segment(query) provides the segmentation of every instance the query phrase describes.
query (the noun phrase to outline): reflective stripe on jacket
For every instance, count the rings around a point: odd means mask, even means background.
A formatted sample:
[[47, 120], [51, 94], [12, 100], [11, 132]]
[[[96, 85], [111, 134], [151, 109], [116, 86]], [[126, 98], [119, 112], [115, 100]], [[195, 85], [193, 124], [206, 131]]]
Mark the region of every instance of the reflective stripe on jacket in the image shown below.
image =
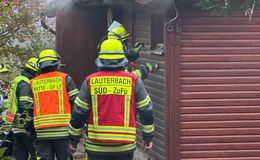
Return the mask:
[[66, 89], [66, 78], [67, 74], [60, 72], [57, 71], [53, 72], [45, 73], [31, 80], [31, 86], [34, 99], [34, 114], [33, 112], [34, 120], [34, 125], [36, 129], [40, 129], [44, 128], [55, 127], [68, 126], [71, 115], [71, 107], [68, 93]]
[[[12, 83], [10, 92], [8, 98], [8, 108], [6, 114], [6, 122], [10, 124], [12, 124], [14, 121], [16, 114], [18, 110], [18, 101], [16, 93], [18, 84], [22, 81], [24, 81], [29, 84], [30, 82], [30, 80], [26, 77], [22, 75], [19, 76], [15, 78], [13, 83]], [[20, 97], [18, 98], [23, 98], [28, 99], [28, 97], [23, 96], [25, 97]]]
[[102, 142], [123, 143], [128, 144], [135, 143], [136, 139], [136, 121], [135, 117], [136, 111], [136, 104], [134, 96], [135, 86], [135, 82], [138, 76], [122, 71], [114, 72], [110, 72], [104, 71], [91, 75], [86, 79], [88, 83], [90, 89], [90, 93], [92, 102], [92, 112], [90, 112], [88, 124], [88, 137], [91, 141]]

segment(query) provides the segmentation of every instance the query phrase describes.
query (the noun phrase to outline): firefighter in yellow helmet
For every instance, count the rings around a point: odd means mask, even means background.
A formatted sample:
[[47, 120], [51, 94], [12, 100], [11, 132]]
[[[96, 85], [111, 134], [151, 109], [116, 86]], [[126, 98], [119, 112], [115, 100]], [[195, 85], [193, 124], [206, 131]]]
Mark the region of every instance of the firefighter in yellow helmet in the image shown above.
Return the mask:
[[125, 50], [121, 41], [116, 39], [108, 39], [101, 44], [96, 63], [100, 70], [100, 71], [90, 75], [84, 80], [78, 96], [75, 101], [74, 108], [70, 122], [69, 137], [71, 150], [75, 150], [77, 143], [86, 123], [87, 128], [85, 140], [85, 147], [87, 154], [88, 160], [132, 160], [134, 151], [136, 148], [136, 111], [139, 112], [140, 118], [142, 125], [142, 130], [145, 149], [151, 149], [154, 129], [152, 110], [152, 102], [144, 87], [142, 80], [135, 75], [124, 71], [125, 66], [128, 61], [125, 55]]
[[6, 65], [0, 64], [0, 73], [7, 73], [8, 71], [8, 69], [4, 66]]
[[32, 79], [30, 83], [32, 91], [34, 105], [33, 106], [33, 113], [34, 125], [36, 133], [37, 145], [37, 156], [42, 159], [47, 160], [54, 160], [55, 158], [58, 160], [64, 160], [69, 157], [68, 153], [68, 128], [74, 101], [78, 93], [78, 89], [77, 89], [72, 77], [65, 73], [58, 71], [60, 63], [60, 56], [53, 50], [48, 49], [40, 52], [39, 57], [38, 64], [41, 71], [41, 74], [33, 79]]
[[33, 143], [33, 136], [29, 136], [29, 134], [27, 131], [27, 119], [28, 110], [32, 103], [32, 99], [30, 96], [30, 80], [36, 76], [39, 70], [37, 66], [38, 58], [30, 58], [24, 67], [20, 75], [16, 77], [11, 85], [11, 89], [8, 98], [7, 110], [6, 115], [6, 123], [11, 124], [12, 126], [12, 131], [14, 135], [14, 139], [13, 150], [12, 156], [16, 159], [23, 160], [27, 160], [30, 154], [31, 160], [36, 160], [36, 154], [35, 149]]
[[131, 34], [127, 33], [127, 31], [123, 25], [116, 21], [113, 21], [112, 23], [107, 30], [108, 30], [108, 36], [107, 34], [108, 39], [117, 39], [122, 41], [126, 41], [127, 39], [130, 35]]
[[9, 92], [8, 85], [2, 83], [4, 83], [1, 78], [6, 79], [5, 76], [1, 76], [4, 75], [7, 73], [8, 73], [8, 69], [6, 68], [4, 64], [0, 64], [0, 92], [1, 90], [0, 95], [0, 112], [1, 114], [4, 109], [4, 98], [5, 100], [7, 96], [6, 96]]
[[[128, 38], [130, 35], [127, 31], [123, 25], [116, 21], [113, 21], [112, 23], [107, 30], [108, 31], [107, 38], [108, 39], [117, 39], [123, 42], [124, 45], [127, 46], [128, 40]], [[131, 62], [133, 62], [137, 60], [139, 56], [139, 53], [138, 53], [143, 46], [143, 44], [139, 42], [134, 46], [136, 47], [131, 49], [128, 51], [127, 49], [126, 54], [126, 58]]]
[[[149, 73], [159, 69], [159, 65], [157, 63], [155, 64], [147, 63], [144, 65], [140, 65], [138, 69], [135, 69], [135, 65], [134, 63], [139, 57], [139, 52], [144, 45], [143, 43], [139, 42], [138, 41], [135, 45], [135, 47], [128, 50], [127, 48], [126, 51], [126, 57], [128, 60], [130, 64], [126, 66], [126, 70], [135, 74], [141, 78], [142, 79], [144, 79], [148, 77]], [[110, 39], [117, 39], [122, 41], [125, 47], [126, 45], [127, 47], [128, 39], [128, 38], [130, 35], [127, 31], [123, 25], [116, 21], [112, 21], [114, 22], [111, 24], [107, 30], [108, 30], [107, 38]]]
[[[0, 149], [5, 149], [5, 151], [4, 152], [0, 154], [0, 157], [8, 159], [7, 157], [10, 157], [10, 160], [12, 159], [11, 156], [12, 156], [13, 144], [13, 134], [11, 130], [11, 125], [6, 124], [5, 119], [6, 121], [6, 110], [7, 96], [9, 92], [9, 88], [7, 84], [1, 84], [3, 83], [2, 80], [0, 80], [0, 91], [1, 89], [0, 98], [0, 112], [1, 116], [0, 121], [0, 138], [1, 142], [0, 145]], [[0, 64], [0, 73], [1, 78], [6, 79], [5, 74], [8, 74], [9, 72], [7, 68], [6, 68], [4, 64]]]

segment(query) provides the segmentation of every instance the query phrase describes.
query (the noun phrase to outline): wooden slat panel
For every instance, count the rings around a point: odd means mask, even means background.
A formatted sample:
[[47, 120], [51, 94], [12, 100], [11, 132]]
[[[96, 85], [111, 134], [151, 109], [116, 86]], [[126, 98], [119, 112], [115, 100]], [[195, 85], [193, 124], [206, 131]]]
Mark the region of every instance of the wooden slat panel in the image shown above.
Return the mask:
[[221, 142], [225, 143], [230, 142], [259, 142], [260, 140], [260, 135], [229, 135], [227, 136], [220, 135], [216, 136], [182, 136], [181, 140], [183, 144], [184, 143], [212, 143]]
[[260, 158], [260, 154], [259, 150], [224, 150], [222, 151], [183, 151], [182, 154], [184, 158], [201, 157], [201, 158], [206, 157], [233, 157], [233, 156], [237, 157], [241, 157], [242, 160], [242, 157], [253, 156], [259, 156]]
[[213, 106], [215, 107], [209, 106], [204, 106], [196, 107], [192, 106], [188, 107], [182, 107], [180, 110], [180, 112], [184, 114], [193, 113], [226, 113], [246, 113], [244, 112], [251, 113], [260, 113], [260, 106], [252, 106], [246, 105], [248, 106]]
[[182, 85], [181, 91], [188, 92], [195, 92], [212, 91], [246, 91], [251, 91], [260, 90], [260, 84], [190, 84], [186, 85]]
[[222, 113], [208, 114], [202, 113], [204, 114], [182, 114], [180, 118], [181, 121], [216, 121], [221, 120], [225, 121], [240, 120], [258, 120], [260, 116], [260, 113]]
[[260, 149], [260, 143], [258, 142], [248, 142], [244, 143], [210, 143], [192, 144], [182, 144], [181, 146], [181, 150], [188, 150], [186, 151], [193, 150], [222, 150], [227, 149], [232, 150], [254, 149]]
[[[147, 7], [143, 6], [137, 6], [134, 9], [134, 22], [133, 26], [134, 28], [133, 43], [138, 41], [142, 42], [146, 45], [140, 52], [140, 56], [136, 63], [136, 69], [141, 65], [143, 65], [148, 62], [151, 63], [159, 63], [160, 67], [160, 70], [150, 74], [147, 79], [143, 80], [145, 87], [151, 98], [153, 102], [153, 109], [155, 121], [155, 135], [153, 141], [155, 145], [154, 145], [153, 149], [149, 154], [150, 157], [155, 160], [160, 158], [161, 160], [165, 159], [166, 149], [166, 144], [167, 142], [165, 134], [166, 130], [165, 117], [166, 112], [165, 97], [165, 66], [164, 57], [162, 56], [151, 55], [149, 49], [151, 45], [151, 18], [150, 11]], [[140, 129], [138, 132], [140, 136], [138, 141], [142, 142], [141, 138], [141, 134]], [[142, 144], [140, 143], [139, 144], [140, 149], [142, 149]]]
[[221, 106], [219, 105], [223, 106], [238, 105], [245, 105], [243, 106], [252, 105], [259, 105], [259, 98], [254, 98], [256, 99], [250, 98], [246, 98], [242, 99], [203, 99], [199, 100], [195, 99], [187, 100], [181, 100], [181, 105], [184, 106]]
[[217, 98], [221, 99], [234, 98], [252, 98], [259, 97], [260, 99], [260, 91], [228, 91], [224, 92], [194, 92], [196, 93], [190, 92], [186, 93], [182, 93], [181, 98], [186, 99], [194, 98], [195, 99], [205, 99], [210, 98], [208, 99]]
[[182, 47], [182, 51], [181, 49], [182, 55], [187, 55], [185, 54], [192, 55], [204, 55], [202, 54], [211, 55], [219, 55], [236, 54], [259, 54], [260, 47], [196, 47], [196, 49], [195, 49], [192, 47]]
[[[232, 40], [183, 40], [181, 44], [184, 47], [199, 47], [203, 45], [203, 46], [208, 47], [258, 47], [260, 43], [260, 41], [258, 40], [238, 40], [234, 39]], [[260, 30], [260, 25], [259, 27], [259, 32]]]
[[181, 52], [179, 56], [180, 66], [180, 91], [179, 96], [180, 114], [179, 118], [180, 122], [180, 154], [181, 160], [260, 160], [260, 105], [260, 40], [260, 26], [260, 13], [258, 10], [255, 15], [255, 20], [249, 21], [239, 13], [231, 17], [221, 17], [213, 16], [204, 12], [198, 12], [188, 11], [182, 15], [181, 24], [181, 42], [176, 42], [181, 48]]
[[181, 78], [182, 85], [183, 84], [228, 84], [235, 84], [239, 83], [239, 84], [243, 83], [247, 84], [248, 83], [259, 83], [260, 81], [260, 76], [252, 76], [244, 77], [246, 76], [243, 76], [239, 77], [187, 77]]
[[184, 77], [204, 77], [221, 76], [259, 76], [260, 74], [260, 70], [258, 69], [221, 69], [217, 70], [183, 70], [181, 71], [181, 75]]
[[259, 69], [260, 67], [260, 63], [258, 62], [217, 62], [213, 63], [209, 62], [202, 62], [204, 60], [201, 60], [201, 62], [186, 62], [181, 63], [181, 68], [184, 69]]
[[[181, 131], [181, 135], [184, 136], [199, 136], [201, 135], [208, 136], [227, 135], [260, 135], [260, 128], [215, 128], [213, 129], [182, 129]], [[260, 146], [260, 143], [259, 144]]]
[[182, 25], [182, 28], [183, 32], [203, 32], [207, 31], [208, 32], [259, 32], [260, 30], [260, 25]]
[[260, 127], [260, 120], [241, 120], [239, 121], [205, 121], [183, 122], [180, 123], [181, 127], [181, 128], [185, 129], [192, 129], [209, 128], [237, 128], [242, 127], [240, 128], [249, 127]]
[[230, 18], [221, 17], [217, 17], [213, 19], [211, 18], [213, 17], [198, 17], [197, 19], [188, 17], [188, 18], [185, 19], [185, 21], [183, 21], [183, 24], [188, 25], [205, 25], [209, 24], [220, 25], [227, 25], [229, 24], [234, 25], [238, 24], [237, 25], [245, 24], [244, 25], [248, 24], [255, 25], [260, 25], [260, 18], [255, 16], [253, 21], [246, 21], [244, 17], [233, 17], [231, 22], [230, 19]]
[[187, 32], [182, 34], [182, 39], [185, 40], [234, 40], [238, 39], [253, 40], [258, 40], [260, 36], [260, 33], [257, 32], [254, 34], [253, 35], [247, 32], [227, 32], [207, 32], [208, 33], [200, 32]]
[[201, 62], [202, 58], [204, 60], [203, 62], [236, 62], [260, 62], [260, 55], [253, 55], [249, 54], [245, 55], [246, 54], [234, 55], [235, 54], [230, 55], [226, 54], [227, 55], [196, 55], [196, 57], [193, 55], [184, 55], [181, 57], [181, 61], [186, 62]]

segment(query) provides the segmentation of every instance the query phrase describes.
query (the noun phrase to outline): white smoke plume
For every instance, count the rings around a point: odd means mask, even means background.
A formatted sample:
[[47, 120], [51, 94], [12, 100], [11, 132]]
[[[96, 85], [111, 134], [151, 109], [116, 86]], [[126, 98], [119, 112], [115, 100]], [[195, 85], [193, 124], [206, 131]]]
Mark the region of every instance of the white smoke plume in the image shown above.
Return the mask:
[[73, 3], [73, 0], [56, 0], [56, 5], [55, 3], [56, 8], [60, 8], [58, 9], [64, 8], [68, 8], [72, 7]]
[[153, 13], [161, 14], [166, 13], [169, 9], [173, 7], [174, 0], [154, 0], [148, 4], [152, 7], [150, 7]]

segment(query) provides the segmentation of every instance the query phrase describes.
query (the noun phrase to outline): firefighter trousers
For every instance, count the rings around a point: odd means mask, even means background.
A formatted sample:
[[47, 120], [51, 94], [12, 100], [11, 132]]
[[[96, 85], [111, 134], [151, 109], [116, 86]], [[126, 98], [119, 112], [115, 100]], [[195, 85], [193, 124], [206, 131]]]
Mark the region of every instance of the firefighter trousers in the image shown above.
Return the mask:
[[130, 154], [116, 155], [112, 155], [104, 156], [106, 155], [101, 155], [87, 154], [86, 156], [86, 160], [133, 160], [133, 155], [135, 154], [131, 153], [128, 153]]
[[15, 159], [20, 160], [28, 160], [29, 154], [30, 156], [30, 160], [36, 160], [36, 154], [34, 145], [33, 138], [28, 136], [27, 134], [23, 133], [16, 133], [18, 134], [14, 134], [14, 140], [13, 151], [12, 155]]
[[41, 157], [41, 160], [66, 160], [68, 157], [69, 156], [68, 139], [54, 139], [52, 140], [37, 140], [37, 157]]

